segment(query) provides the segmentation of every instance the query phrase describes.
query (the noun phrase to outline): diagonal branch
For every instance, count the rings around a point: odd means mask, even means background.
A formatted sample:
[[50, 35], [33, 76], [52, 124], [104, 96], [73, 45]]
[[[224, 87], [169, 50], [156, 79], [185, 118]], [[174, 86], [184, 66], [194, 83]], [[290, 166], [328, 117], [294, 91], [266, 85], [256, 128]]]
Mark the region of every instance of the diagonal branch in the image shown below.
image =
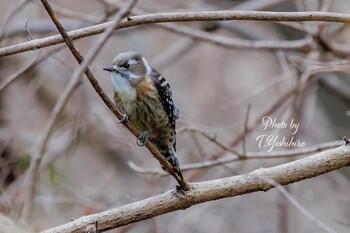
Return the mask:
[[325, 231], [329, 233], [336, 233], [336, 231], [335, 231], [319, 219], [315, 216], [305, 209], [305, 207], [292, 196], [287, 190], [287, 189], [277, 183], [273, 180], [269, 178], [265, 178], [265, 180], [278, 189], [287, 199], [294, 207], [298, 209], [300, 213], [301, 213], [306, 217], [312, 221], [321, 228]]
[[[287, 21], [291, 22], [298, 21], [319, 21], [345, 23], [350, 22], [350, 14], [335, 13], [327, 12], [278, 12], [256, 11], [201, 11], [199, 12], [189, 12], [167, 13], [162, 13], [148, 14], [130, 17], [121, 21], [119, 25], [115, 28], [124, 28], [147, 24], [174, 22], [206, 21], [214, 21], [243, 20], [266, 21]], [[58, 44], [64, 42], [64, 41], [61, 35], [56, 35], [27, 42], [3, 48], [0, 49], [0, 57], [14, 54]], [[71, 31], [68, 34], [70, 39], [73, 40], [77, 39], [102, 33], [112, 22], [108, 22]]]
[[162, 194], [158, 195], [114, 209], [91, 215], [82, 217], [78, 219], [60, 226], [47, 230], [41, 233], [78, 232], [85, 232], [90, 226], [97, 226], [96, 232], [103, 232], [115, 228], [171, 212], [185, 209], [197, 204], [214, 200], [246, 194], [259, 191], [267, 191], [275, 186], [265, 179], [271, 179], [279, 185], [285, 185], [321, 175], [322, 174], [350, 165], [350, 146], [342, 146], [337, 148], [319, 153], [319, 154], [281, 165], [269, 168], [261, 168], [249, 173], [242, 175], [196, 183], [191, 184], [193, 188], [184, 195], [168, 191]]
[[1, 91], [6, 88], [6, 87], [12, 83], [20, 76], [24, 73], [32, 68], [37, 62], [40, 54], [39, 52], [34, 55], [34, 59], [33, 59], [27, 64], [22, 68], [14, 74], [4, 80], [0, 82], [0, 91]]

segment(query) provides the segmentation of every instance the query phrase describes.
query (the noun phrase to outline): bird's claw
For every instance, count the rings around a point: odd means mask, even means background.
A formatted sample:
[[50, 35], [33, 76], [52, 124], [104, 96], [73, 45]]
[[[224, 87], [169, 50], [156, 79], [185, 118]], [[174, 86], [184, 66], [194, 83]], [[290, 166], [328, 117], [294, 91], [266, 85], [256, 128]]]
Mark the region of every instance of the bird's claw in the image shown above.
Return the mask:
[[147, 130], [143, 132], [142, 132], [140, 136], [139, 137], [136, 142], [138, 146], [142, 147], [145, 146], [146, 143], [148, 139], [149, 133]]
[[177, 195], [186, 195], [186, 192], [178, 185], [176, 185], [175, 190], [172, 191], [172, 193], [174, 196]]
[[125, 112], [122, 116], [122, 119], [120, 120], [118, 120], [118, 124], [120, 124], [128, 120], [128, 116]]

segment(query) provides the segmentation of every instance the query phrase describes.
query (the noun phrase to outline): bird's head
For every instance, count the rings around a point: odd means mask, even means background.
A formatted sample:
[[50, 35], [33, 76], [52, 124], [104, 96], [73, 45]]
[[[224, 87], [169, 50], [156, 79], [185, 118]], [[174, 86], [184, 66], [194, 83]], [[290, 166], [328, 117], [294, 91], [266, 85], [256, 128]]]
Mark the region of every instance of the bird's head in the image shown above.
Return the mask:
[[127, 52], [119, 54], [115, 57], [113, 61], [112, 66], [104, 68], [102, 68], [106, 71], [111, 72], [112, 76], [118, 76], [126, 79], [133, 83], [140, 81], [143, 77], [151, 72], [151, 69], [144, 57], [140, 54], [136, 52], [130, 51], [131, 52]]

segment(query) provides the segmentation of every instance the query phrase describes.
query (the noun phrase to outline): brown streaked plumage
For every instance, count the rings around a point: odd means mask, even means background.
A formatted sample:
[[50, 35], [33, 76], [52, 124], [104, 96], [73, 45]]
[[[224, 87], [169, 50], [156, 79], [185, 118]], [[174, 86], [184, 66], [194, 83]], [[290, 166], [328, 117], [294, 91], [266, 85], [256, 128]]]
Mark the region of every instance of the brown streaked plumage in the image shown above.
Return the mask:
[[114, 90], [114, 99], [119, 111], [126, 114], [131, 123], [139, 130], [145, 134], [148, 132], [148, 138], [159, 150], [175, 169], [182, 178], [182, 175], [179, 166], [178, 160], [176, 156], [176, 134], [175, 127], [179, 112], [172, 98], [172, 94], [169, 83], [156, 71], [149, 66], [145, 58], [136, 52], [126, 52], [116, 56], [111, 67], [103, 69], [112, 73], [111, 74]]

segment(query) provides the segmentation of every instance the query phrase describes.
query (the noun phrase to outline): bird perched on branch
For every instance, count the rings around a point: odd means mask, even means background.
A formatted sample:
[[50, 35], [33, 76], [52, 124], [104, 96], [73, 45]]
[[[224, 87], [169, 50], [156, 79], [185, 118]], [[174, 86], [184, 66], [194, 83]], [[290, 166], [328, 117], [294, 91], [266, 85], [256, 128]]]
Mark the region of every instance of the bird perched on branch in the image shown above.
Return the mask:
[[165, 78], [155, 70], [151, 68], [145, 58], [137, 52], [126, 52], [118, 55], [114, 58], [112, 66], [103, 69], [110, 72], [114, 89], [114, 99], [119, 112], [124, 114], [123, 120], [129, 119], [132, 124], [142, 133], [137, 142], [138, 146], [144, 146], [148, 139], [154, 144], [167, 161], [171, 164], [178, 175], [183, 179], [176, 153], [176, 130], [175, 132], [176, 121], [179, 116], [179, 111], [173, 100], [170, 86]]

